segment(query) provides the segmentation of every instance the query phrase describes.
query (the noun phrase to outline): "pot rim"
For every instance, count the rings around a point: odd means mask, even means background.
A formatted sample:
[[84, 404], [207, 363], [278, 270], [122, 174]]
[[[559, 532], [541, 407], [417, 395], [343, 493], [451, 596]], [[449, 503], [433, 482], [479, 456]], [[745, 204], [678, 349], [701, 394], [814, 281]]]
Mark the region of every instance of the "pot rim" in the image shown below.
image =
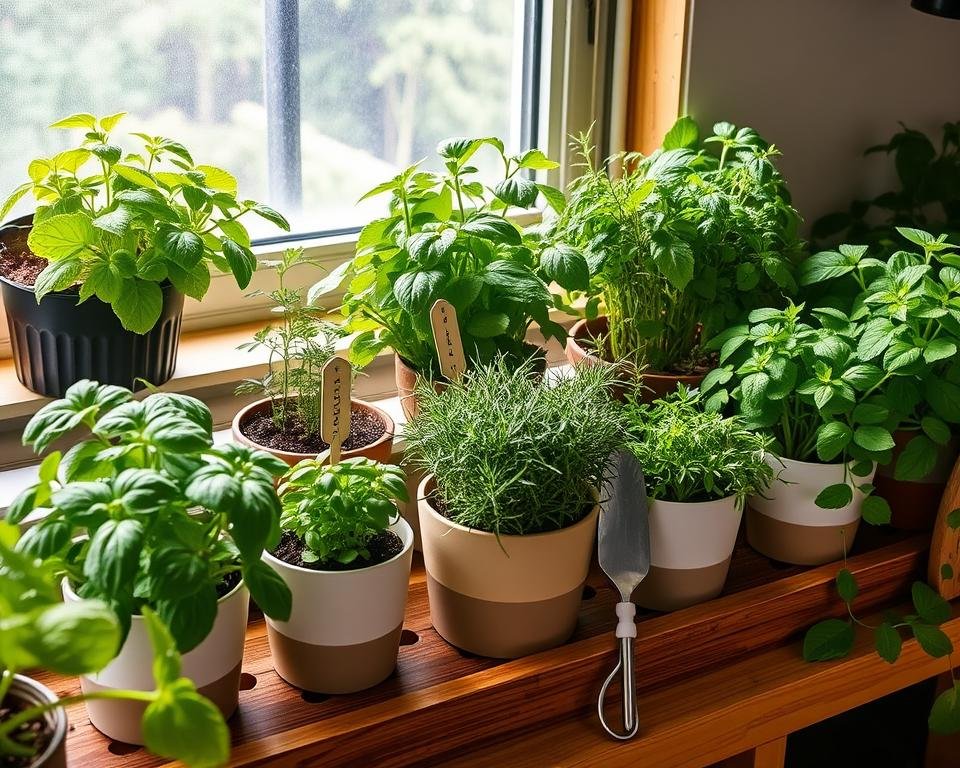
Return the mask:
[[[789, 464], [799, 467], [804, 467], [832, 469], [844, 466], [842, 462], [833, 462], [829, 463], [823, 462], [811, 462], [788, 458], [779, 455], [768, 451], [767, 455], [785, 467]], [[856, 460], [852, 459], [845, 463], [849, 467], [856, 463]], [[872, 462], [875, 466], [877, 462]]]
[[401, 551], [389, 559], [373, 565], [347, 570], [331, 571], [307, 568], [291, 564], [273, 555], [268, 550], [264, 550], [262, 557], [271, 565], [276, 564], [294, 571], [318, 576], [335, 578], [340, 577], [348, 577], [354, 574], [369, 572], [387, 566], [404, 557], [414, 544], [414, 537], [412, 527], [398, 511], [398, 520], [391, 524], [387, 530], [391, 530], [396, 526], [400, 527], [402, 534], [396, 531], [400, 537], [403, 544]]
[[[234, 435], [241, 435], [248, 443], [257, 447], [262, 450], [279, 457], [289, 457], [298, 461], [305, 459], [314, 459], [320, 454], [314, 453], [303, 453], [270, 448], [261, 444], [241, 431], [241, 425], [245, 422], [252, 412], [261, 408], [268, 407], [272, 404], [272, 398], [266, 397], [257, 400], [241, 408], [235, 415], [231, 424], [231, 430]], [[351, 410], [355, 404], [364, 410], [372, 411], [381, 421], [384, 427], [384, 432], [379, 438], [372, 442], [359, 447], [347, 450], [342, 450], [341, 458], [348, 458], [360, 455], [361, 451], [367, 451], [394, 439], [396, 430], [395, 423], [392, 417], [383, 409], [371, 402], [351, 397]]]
[[[33, 756], [31, 766], [40, 765], [51, 757], [61, 746], [66, 738], [68, 726], [68, 719], [64, 707], [58, 707], [41, 716], [51, 725], [51, 739], [45, 750], [40, 754]], [[58, 697], [47, 687], [30, 677], [16, 672], [13, 677], [13, 682], [7, 695], [16, 696], [22, 701], [26, 699], [22, 692], [28, 690], [37, 694], [39, 698], [51, 703], [59, 701]]]
[[[70, 583], [69, 578], [65, 576], [61, 581], [61, 588], [65, 597], [78, 602], [83, 599], [77, 594]], [[217, 599], [217, 604], [219, 605], [236, 596], [238, 592], [245, 587], [245, 582], [241, 575], [239, 582], [227, 593]], [[131, 621], [143, 621], [143, 616], [140, 614], [131, 614]]]
[[431, 515], [451, 529], [455, 529], [471, 535], [494, 538], [508, 541], [516, 539], [531, 540], [541, 537], [551, 537], [574, 530], [579, 527], [589, 525], [599, 513], [599, 493], [596, 488], [590, 485], [590, 491], [596, 502], [584, 516], [576, 522], [558, 529], [527, 534], [499, 534], [468, 527], [455, 522], [441, 514], [429, 503], [429, 497], [425, 492], [428, 484], [434, 481], [433, 473], [426, 474], [418, 487], [417, 502], [419, 508], [428, 510]]
[[656, 503], [663, 505], [690, 507], [694, 507], [706, 505], [711, 505], [728, 502], [732, 502], [736, 507], [737, 494], [731, 494], [720, 498], [703, 501], [685, 501], [681, 502], [664, 499], [654, 498], [647, 498], [650, 504]]

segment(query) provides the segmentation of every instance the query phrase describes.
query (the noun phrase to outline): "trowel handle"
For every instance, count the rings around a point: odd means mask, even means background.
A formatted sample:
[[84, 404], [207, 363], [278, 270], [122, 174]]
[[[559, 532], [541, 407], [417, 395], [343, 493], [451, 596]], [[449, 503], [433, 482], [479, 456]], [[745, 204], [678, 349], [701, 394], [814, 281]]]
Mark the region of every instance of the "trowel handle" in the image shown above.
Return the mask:
[[[637, 634], [634, 620], [636, 608], [632, 602], [619, 602], [615, 609], [620, 620], [617, 626], [616, 635], [619, 640], [619, 658], [617, 664], [602, 685], [598, 700], [598, 714], [602, 726], [609, 735], [620, 740], [626, 740], [635, 736], [639, 728], [633, 662], [633, 641]], [[608, 687], [620, 672], [622, 684], [622, 708], [623, 732], [617, 732], [606, 723], [604, 712], [604, 702]]]

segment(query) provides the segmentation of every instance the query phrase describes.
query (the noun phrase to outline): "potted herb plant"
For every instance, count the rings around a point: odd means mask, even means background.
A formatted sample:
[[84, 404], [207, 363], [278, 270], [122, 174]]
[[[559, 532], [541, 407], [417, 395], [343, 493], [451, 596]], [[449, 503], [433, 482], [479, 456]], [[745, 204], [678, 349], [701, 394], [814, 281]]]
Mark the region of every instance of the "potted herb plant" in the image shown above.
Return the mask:
[[[542, 193], [549, 204], [561, 208], [564, 196], [556, 189], [527, 179], [525, 173], [557, 166], [536, 148], [515, 156], [507, 154], [499, 138], [468, 139], [458, 138], [441, 142], [437, 151], [445, 173], [422, 172], [416, 164], [371, 190], [362, 198], [391, 193], [389, 216], [370, 222], [359, 234], [356, 256], [311, 289], [308, 295], [310, 301], [345, 284], [342, 310], [348, 331], [357, 333], [350, 346], [351, 362], [361, 368], [388, 345], [396, 352], [397, 387], [408, 418], [414, 414], [413, 388], [417, 375], [442, 385], [429, 318], [429, 309], [438, 298], [447, 299], [456, 309], [464, 348], [469, 364], [483, 364], [504, 355], [516, 366], [539, 352], [524, 340], [529, 326], [536, 321], [545, 337], [565, 342], [565, 330], [547, 316], [553, 302], [547, 284], [552, 280], [569, 289], [587, 288], [587, 266], [581, 254], [553, 245], [533, 231], [525, 232], [504, 215], [509, 206], [530, 207]], [[492, 147], [504, 167], [504, 178], [488, 190], [482, 185], [470, 160], [484, 146]]]
[[778, 477], [767, 492], [749, 497], [747, 512], [747, 539], [756, 550], [777, 560], [799, 564], [820, 564], [841, 558], [852, 543], [862, 517], [872, 523], [889, 523], [890, 507], [870, 486], [876, 464], [889, 462], [894, 442], [886, 423], [891, 410], [880, 391], [890, 374], [856, 356], [858, 328], [843, 312], [829, 307], [817, 307], [804, 315], [804, 305], [790, 304], [786, 309], [762, 308], [749, 314], [750, 324], [732, 327], [709, 343], [710, 349], [718, 349], [722, 366], [708, 374], [702, 386], [709, 409], [718, 410], [732, 399], [744, 424], [773, 438], [770, 460]]
[[[649, 398], [672, 392], [678, 382], [695, 387], [711, 367], [701, 342], [717, 334], [748, 309], [773, 302], [796, 290], [791, 264], [799, 247], [797, 236], [798, 215], [791, 206], [786, 186], [772, 161], [779, 152], [752, 129], [719, 122], [702, 142], [696, 122], [683, 116], [666, 135], [662, 147], [647, 157], [631, 154], [614, 158], [622, 167], [622, 174], [612, 179], [608, 163], [595, 165], [589, 134], [577, 141], [586, 171], [567, 188], [568, 203], [554, 223], [551, 236], [584, 255], [591, 272], [585, 318], [572, 327], [566, 349], [571, 362], [624, 361], [640, 376]], [[607, 314], [598, 316], [597, 295], [601, 295]]]
[[211, 412], [199, 401], [183, 395], [156, 393], [138, 402], [127, 389], [83, 380], [70, 387], [65, 398], [45, 405], [26, 425], [23, 441], [42, 453], [56, 439], [81, 430], [89, 434], [63, 455], [55, 450], [42, 460], [38, 483], [26, 489], [11, 505], [7, 519], [17, 523], [36, 508], [45, 511], [42, 520], [30, 528], [18, 544], [18, 550], [42, 558], [57, 558], [64, 576], [63, 592], [67, 604], [85, 598], [100, 598], [114, 609], [123, 631], [124, 643], [116, 659], [99, 672], [81, 677], [83, 693], [105, 694], [91, 698], [86, 705], [93, 724], [108, 736], [129, 743], [142, 743], [139, 709], [129, 703], [113, 701], [108, 694], [115, 689], [151, 690], [153, 677], [147, 660], [150, 629], [143, 610], [150, 607], [169, 628], [182, 659], [184, 674], [228, 717], [236, 708], [250, 594], [267, 615], [283, 620], [290, 615], [290, 593], [282, 579], [260, 559], [264, 549], [278, 542], [280, 509], [273, 482], [288, 467], [269, 454], [233, 444], [213, 445]]
[[893, 431], [893, 460], [877, 469], [875, 488], [891, 503], [893, 524], [899, 528], [931, 530], [937, 506], [958, 451], [957, 428], [960, 423], [960, 361], [956, 360], [960, 342], [960, 255], [957, 246], [919, 229], [897, 228], [897, 233], [911, 244], [912, 250], [896, 250], [884, 259], [870, 257], [866, 246], [841, 245], [838, 250], [818, 252], [801, 264], [800, 283], [825, 293], [828, 300], [849, 310], [851, 318], [861, 329], [856, 348], [859, 359], [880, 369], [887, 375], [882, 390], [888, 414], [885, 424]]
[[432, 623], [440, 635], [455, 646], [486, 657], [513, 658], [562, 644], [576, 628], [582, 589], [593, 553], [598, 513], [598, 499], [610, 455], [624, 443], [622, 409], [609, 396], [613, 373], [603, 368], [585, 369], [552, 385], [537, 377], [529, 364], [516, 369], [502, 359], [476, 368], [439, 395], [423, 381], [418, 389], [421, 410], [405, 431], [411, 463], [428, 472], [418, 491], [419, 517]]
[[[322, 310], [304, 304], [301, 290], [288, 286], [287, 273], [298, 265], [317, 264], [304, 256], [302, 248], [285, 250], [280, 260], [263, 262], [277, 272], [279, 287], [268, 295], [274, 304], [273, 311], [281, 316], [281, 322], [258, 331], [253, 341], [240, 347], [249, 350], [263, 349], [269, 352], [267, 373], [261, 378], [247, 380], [236, 389], [237, 394], [261, 394], [265, 396], [237, 412], [232, 425], [233, 438], [237, 443], [268, 451], [291, 466], [302, 460], [315, 457], [329, 447], [321, 436], [322, 371], [334, 354], [336, 343], [344, 334], [340, 327], [321, 318]], [[351, 399], [350, 433], [343, 443], [343, 457], [366, 456], [379, 461], [390, 461], [394, 435], [394, 421], [385, 411], [367, 402]]]
[[283, 506], [282, 526], [284, 533], [277, 547], [263, 557], [281, 576], [294, 596], [289, 621], [267, 620], [268, 636], [275, 668], [281, 677], [293, 685], [308, 691], [339, 694], [370, 688], [388, 677], [395, 667], [403, 621], [413, 549], [413, 530], [399, 514], [395, 501], [407, 499], [403, 472], [396, 466], [382, 464], [363, 457], [353, 457], [331, 466], [318, 460], [305, 460], [296, 465], [284, 478], [279, 489]]
[[279, 213], [254, 201], [237, 199], [237, 180], [224, 169], [196, 163], [184, 145], [161, 137], [133, 133], [139, 148], [126, 154], [115, 142], [113, 132], [124, 113], [99, 118], [81, 113], [53, 123], [53, 129], [83, 129], [83, 143], [50, 157], [31, 160], [28, 169], [30, 180], [19, 186], [0, 208], [0, 222], [20, 199], [31, 193], [37, 202], [36, 212], [0, 228], [0, 287], [8, 319], [17, 375], [26, 387], [44, 396], [61, 397], [72, 383], [87, 378], [133, 388], [139, 378], [159, 385], [171, 377], [175, 369], [184, 294], [201, 300], [209, 288], [211, 265], [233, 274], [240, 287], [246, 287], [257, 264], [241, 217], [252, 212], [287, 230], [290, 226]]
[[[68, 726], [65, 708], [78, 701], [90, 701], [105, 694], [95, 691], [59, 700], [50, 690], [17, 671], [39, 666], [63, 675], [94, 673], [109, 664], [121, 643], [121, 629], [115, 614], [103, 601], [91, 599], [62, 603], [57, 585], [57, 565], [17, 549], [18, 527], [0, 520], [0, 669], [0, 762], [8, 768], [67, 768], [65, 742]], [[111, 699], [137, 701], [144, 707], [143, 726], [147, 748], [156, 755], [177, 759], [194, 768], [224, 764], [229, 756], [229, 735], [218, 708], [198, 693], [191, 681], [180, 677], [180, 657], [166, 628], [148, 607], [143, 615], [151, 636], [156, 683], [145, 690], [111, 690]]]
[[771, 438], [746, 428], [737, 416], [725, 418], [717, 413], [704, 411], [699, 393], [679, 387], [677, 392], [652, 404], [640, 403], [634, 395], [626, 405], [631, 451], [640, 463], [646, 483], [649, 508], [651, 570], [632, 596], [637, 605], [656, 610], [674, 610], [717, 597], [723, 589], [740, 527], [745, 498], [765, 492], [773, 478], [773, 470], [765, 457]]

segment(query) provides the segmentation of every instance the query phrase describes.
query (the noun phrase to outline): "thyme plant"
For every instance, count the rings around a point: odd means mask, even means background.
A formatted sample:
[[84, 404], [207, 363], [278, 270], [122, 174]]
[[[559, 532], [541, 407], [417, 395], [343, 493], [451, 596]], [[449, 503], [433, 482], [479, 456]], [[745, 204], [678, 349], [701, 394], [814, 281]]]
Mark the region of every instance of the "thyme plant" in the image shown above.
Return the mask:
[[650, 404], [639, 402], [635, 396], [629, 398], [626, 409], [630, 433], [629, 448], [641, 464], [650, 498], [676, 502], [700, 502], [736, 496], [738, 505], [742, 505], [747, 496], [763, 492], [773, 479], [773, 469], [764, 458], [772, 439], [761, 433], [748, 429], [739, 417], [724, 417], [718, 413], [704, 411], [700, 393], [680, 386], [675, 394]]
[[[308, 265], [320, 266], [315, 260], [305, 257], [303, 248], [286, 249], [279, 260], [266, 260], [261, 263], [275, 270], [278, 278], [278, 288], [267, 295], [273, 304], [272, 311], [282, 317], [280, 324], [266, 327], [255, 334], [253, 341], [239, 346], [241, 350], [265, 349], [269, 353], [267, 373], [261, 379], [246, 379], [235, 389], [236, 394], [259, 394], [271, 399], [273, 421], [278, 430], [285, 433], [294, 418], [299, 421], [307, 435], [315, 435], [320, 431], [322, 390], [322, 369], [334, 354], [336, 342], [344, 333], [340, 327], [322, 319], [323, 309], [304, 304], [302, 289], [289, 287], [287, 280], [288, 273], [297, 266]], [[263, 295], [260, 290], [249, 295]]]
[[581, 367], [575, 376], [552, 383], [534, 374], [530, 363], [513, 370], [502, 357], [467, 374], [439, 395], [429, 385], [421, 384], [417, 394], [421, 399], [418, 417], [405, 428], [410, 463], [435, 475], [438, 494], [448, 518], [461, 525], [496, 534], [527, 534], [561, 529], [582, 519], [595, 502], [592, 489], [601, 490], [609, 455], [623, 445], [625, 436], [622, 409], [610, 396], [615, 374], [605, 367]]

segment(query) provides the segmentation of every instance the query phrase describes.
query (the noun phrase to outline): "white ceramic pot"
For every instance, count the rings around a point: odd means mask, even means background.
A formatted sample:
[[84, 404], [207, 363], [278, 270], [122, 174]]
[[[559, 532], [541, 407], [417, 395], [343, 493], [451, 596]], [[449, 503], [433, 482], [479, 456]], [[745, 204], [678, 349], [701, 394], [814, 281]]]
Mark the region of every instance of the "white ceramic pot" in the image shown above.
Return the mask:
[[[210, 633], [200, 644], [182, 656], [181, 674], [193, 682], [200, 693], [215, 703], [226, 718], [232, 715], [238, 704], [240, 678], [249, 605], [249, 593], [242, 581], [218, 602], [218, 612]], [[117, 689], [140, 690], [153, 690], [155, 686], [152, 670], [153, 651], [143, 617], [133, 616], [129, 634], [116, 658], [100, 672], [80, 678], [83, 693]], [[143, 744], [140, 722], [146, 705], [140, 702], [103, 700], [85, 702], [92, 725], [110, 738], [130, 744]], [[62, 589], [66, 601], [80, 600], [65, 578]]]
[[649, 511], [651, 570], [634, 593], [634, 602], [643, 607], [663, 611], [677, 610], [715, 597], [723, 590], [742, 517], [742, 510], [734, 495], [723, 499], [704, 502], [678, 502], [651, 500]]
[[390, 675], [395, 667], [405, 610], [413, 548], [413, 530], [402, 517], [389, 528], [402, 540], [403, 550], [388, 561], [357, 570], [321, 571], [291, 565], [265, 552], [262, 558], [284, 579], [292, 593], [293, 601], [290, 621], [282, 622], [267, 618], [268, 636], [275, 669], [282, 678], [298, 688], [321, 693], [350, 693], [376, 685]]
[[768, 455], [767, 460], [774, 470], [775, 477], [764, 497], [754, 495], [748, 499], [747, 522], [748, 541], [754, 549], [775, 560], [798, 565], [818, 565], [841, 559], [851, 548], [860, 523], [864, 495], [854, 486], [872, 482], [875, 467], [867, 477], [849, 476], [846, 481], [853, 487], [853, 501], [840, 509], [825, 509], [816, 505], [815, 499], [826, 486], [845, 482], [844, 466], [840, 464], [825, 464], [783, 459]]

